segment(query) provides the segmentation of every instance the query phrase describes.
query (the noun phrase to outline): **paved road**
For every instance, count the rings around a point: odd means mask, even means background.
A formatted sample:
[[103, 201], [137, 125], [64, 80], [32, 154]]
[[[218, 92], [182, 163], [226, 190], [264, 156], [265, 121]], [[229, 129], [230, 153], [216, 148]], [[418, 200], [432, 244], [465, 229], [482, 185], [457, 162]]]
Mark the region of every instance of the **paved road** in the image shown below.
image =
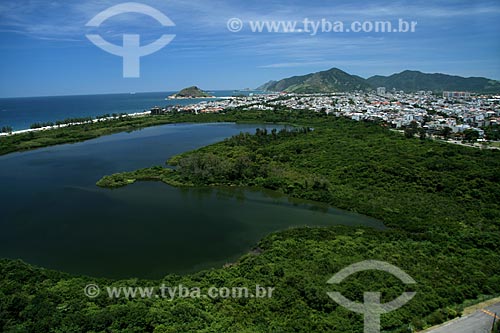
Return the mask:
[[500, 318], [500, 303], [498, 303], [478, 311], [465, 317], [460, 318], [452, 321], [440, 327], [427, 332], [428, 333], [491, 333], [491, 330], [495, 313], [497, 313], [498, 318], [496, 319], [499, 320]]

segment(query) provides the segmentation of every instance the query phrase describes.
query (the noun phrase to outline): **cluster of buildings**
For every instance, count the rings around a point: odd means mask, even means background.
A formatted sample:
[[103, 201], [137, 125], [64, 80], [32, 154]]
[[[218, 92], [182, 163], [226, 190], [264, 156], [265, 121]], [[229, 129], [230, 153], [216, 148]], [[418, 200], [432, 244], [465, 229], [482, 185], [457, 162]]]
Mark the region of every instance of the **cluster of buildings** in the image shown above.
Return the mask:
[[171, 105], [163, 108], [155, 107], [151, 109], [151, 114], [156, 115], [173, 112], [190, 113], [198, 114], [203, 113], [217, 113], [223, 110], [241, 108], [250, 108], [264, 110], [273, 110], [273, 108], [265, 105], [269, 100], [277, 97], [278, 95], [273, 94], [273, 95], [256, 94], [254, 95], [246, 96], [222, 97], [212, 100], [206, 100], [195, 104], [183, 105]]
[[388, 93], [383, 86], [371, 93], [361, 92], [326, 94], [289, 94], [285, 93], [263, 94], [247, 96], [222, 98], [184, 106], [170, 106], [162, 109], [158, 108], [152, 110], [153, 114], [172, 112], [206, 113], [238, 108], [266, 110], [271, 111], [280, 108], [285, 108], [301, 110], [307, 109], [334, 115], [340, 117], [346, 117], [359, 121], [376, 121], [383, 122], [396, 129], [401, 129], [410, 125], [422, 127], [431, 135], [441, 132], [444, 128], [449, 127], [452, 133], [459, 133], [469, 129], [476, 130], [482, 138], [484, 131], [480, 128], [500, 123], [500, 96], [473, 96], [469, 93], [461, 92], [446, 92], [438, 96], [428, 91], [422, 91], [415, 93], [407, 93], [393, 90]]

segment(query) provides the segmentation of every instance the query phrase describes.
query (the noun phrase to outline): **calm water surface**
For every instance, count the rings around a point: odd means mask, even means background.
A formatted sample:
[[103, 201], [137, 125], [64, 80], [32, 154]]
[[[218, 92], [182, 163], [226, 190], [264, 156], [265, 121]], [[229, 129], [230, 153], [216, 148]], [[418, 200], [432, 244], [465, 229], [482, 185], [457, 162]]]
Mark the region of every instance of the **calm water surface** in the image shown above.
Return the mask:
[[[207, 101], [207, 99], [194, 99], [166, 100], [164, 99], [175, 92], [153, 92], [151, 93], [123, 94], [86, 95], [74, 96], [35, 97], [19, 98], [0, 98], [0, 128], [4, 126], [9, 126], [16, 130], [30, 128], [31, 124], [39, 122], [54, 122], [58, 120], [64, 120], [68, 118], [93, 117], [115, 113], [135, 113], [150, 109], [155, 106], [180, 105], [194, 104], [203, 101]], [[233, 96], [236, 93], [232, 91], [213, 91], [212, 94], [217, 97]], [[236, 94], [244, 94], [248, 95], [251, 92], [239, 92]]]
[[33, 264], [77, 274], [122, 278], [131, 277], [158, 278], [168, 273], [185, 273], [211, 267], [217, 267], [235, 260], [254, 246], [258, 240], [273, 231], [301, 225], [325, 226], [335, 224], [372, 226], [378, 228], [383, 227], [382, 223], [371, 218], [305, 202], [293, 202], [271, 193], [237, 189], [178, 189], [159, 183], [145, 182], [115, 190], [99, 189], [94, 183], [104, 175], [162, 164], [173, 155], [213, 143], [243, 131], [253, 132], [258, 125], [216, 124], [181, 124], [148, 128], [137, 132], [112, 135], [81, 143], [51, 147], [23, 153], [16, 153], [0, 157], [0, 257], [19, 258]]

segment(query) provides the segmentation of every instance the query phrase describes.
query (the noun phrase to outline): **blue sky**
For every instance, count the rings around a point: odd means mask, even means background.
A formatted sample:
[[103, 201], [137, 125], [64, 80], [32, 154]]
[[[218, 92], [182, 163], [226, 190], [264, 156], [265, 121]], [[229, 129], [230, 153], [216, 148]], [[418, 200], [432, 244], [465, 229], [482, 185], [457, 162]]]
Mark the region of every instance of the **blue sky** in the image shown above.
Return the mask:
[[[500, 1], [345, 1], [296, 1], [256, 0], [250, 1], [206, 0], [152, 0], [136, 1], [153, 7], [164, 13], [175, 23], [175, 27], [163, 27], [151, 17], [136, 13], [122, 14], [111, 18], [98, 28], [85, 27], [86, 23], [105, 8], [125, 2], [112, 0], [1, 0], [0, 5], [0, 97], [63, 95], [125, 92], [170, 91], [193, 85], [210, 90], [255, 87], [269, 80], [304, 74], [336, 67], [363, 77], [379, 74], [388, 75], [408, 69], [468, 76], [483, 76], [500, 80]], [[301, 21], [305, 18], [317, 20], [343, 21], [347, 25], [354, 21], [383, 20], [397, 22], [399, 18], [418, 22], [416, 33], [318, 33], [315, 37], [305, 33], [253, 33], [249, 27], [249, 20]], [[164, 34], [175, 34], [176, 38], [162, 50], [141, 59], [141, 77], [137, 79], [122, 78], [122, 59], [97, 48], [84, 36], [89, 33], [97, 33], [109, 42], [120, 45], [123, 33], [140, 34], [143, 45], [154, 41]], [[240, 18], [244, 23], [243, 30], [237, 33], [230, 32], [226, 26], [229, 18]]]

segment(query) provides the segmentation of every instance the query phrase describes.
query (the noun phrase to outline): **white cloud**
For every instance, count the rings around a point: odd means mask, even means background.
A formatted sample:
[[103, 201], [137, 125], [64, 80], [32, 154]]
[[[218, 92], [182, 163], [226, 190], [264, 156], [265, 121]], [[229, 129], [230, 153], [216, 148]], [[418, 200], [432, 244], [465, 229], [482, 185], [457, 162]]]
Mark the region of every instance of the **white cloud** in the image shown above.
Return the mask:
[[[330, 2], [326, 5], [312, 6], [308, 4], [295, 5], [287, 3], [280, 4], [254, 5], [239, 2], [216, 0], [211, 1], [201, 0], [171, 0], [167, 1], [153, 0], [142, 0], [141, 3], [145, 3], [174, 16], [179, 21], [181, 28], [196, 31], [202, 31], [206, 34], [217, 33], [226, 30], [226, 21], [232, 17], [238, 17], [245, 21], [254, 20], [296, 20], [301, 21], [306, 17], [311, 19], [320, 18], [346, 20], [361, 20], [370, 18], [393, 19], [398, 17], [417, 18], [449, 18], [461, 16], [495, 15], [500, 13], [500, 5], [471, 3], [460, 7], [450, 5], [444, 6], [433, 4], [420, 5], [397, 2], [384, 6], [373, 4], [368, 4], [361, 7], [359, 3], [337, 5]], [[60, 0], [56, 1], [32, 0], [3, 0], [0, 4], [0, 26], [13, 28], [35, 35], [49, 37], [82, 35], [84, 26], [87, 21], [101, 11], [113, 5], [124, 2], [120, 0], [92, 0], [77, 2]], [[139, 16], [125, 16], [121, 15], [113, 19], [113, 23], [126, 25], [136, 24], [145, 28], [152, 28], [149, 23]]]

